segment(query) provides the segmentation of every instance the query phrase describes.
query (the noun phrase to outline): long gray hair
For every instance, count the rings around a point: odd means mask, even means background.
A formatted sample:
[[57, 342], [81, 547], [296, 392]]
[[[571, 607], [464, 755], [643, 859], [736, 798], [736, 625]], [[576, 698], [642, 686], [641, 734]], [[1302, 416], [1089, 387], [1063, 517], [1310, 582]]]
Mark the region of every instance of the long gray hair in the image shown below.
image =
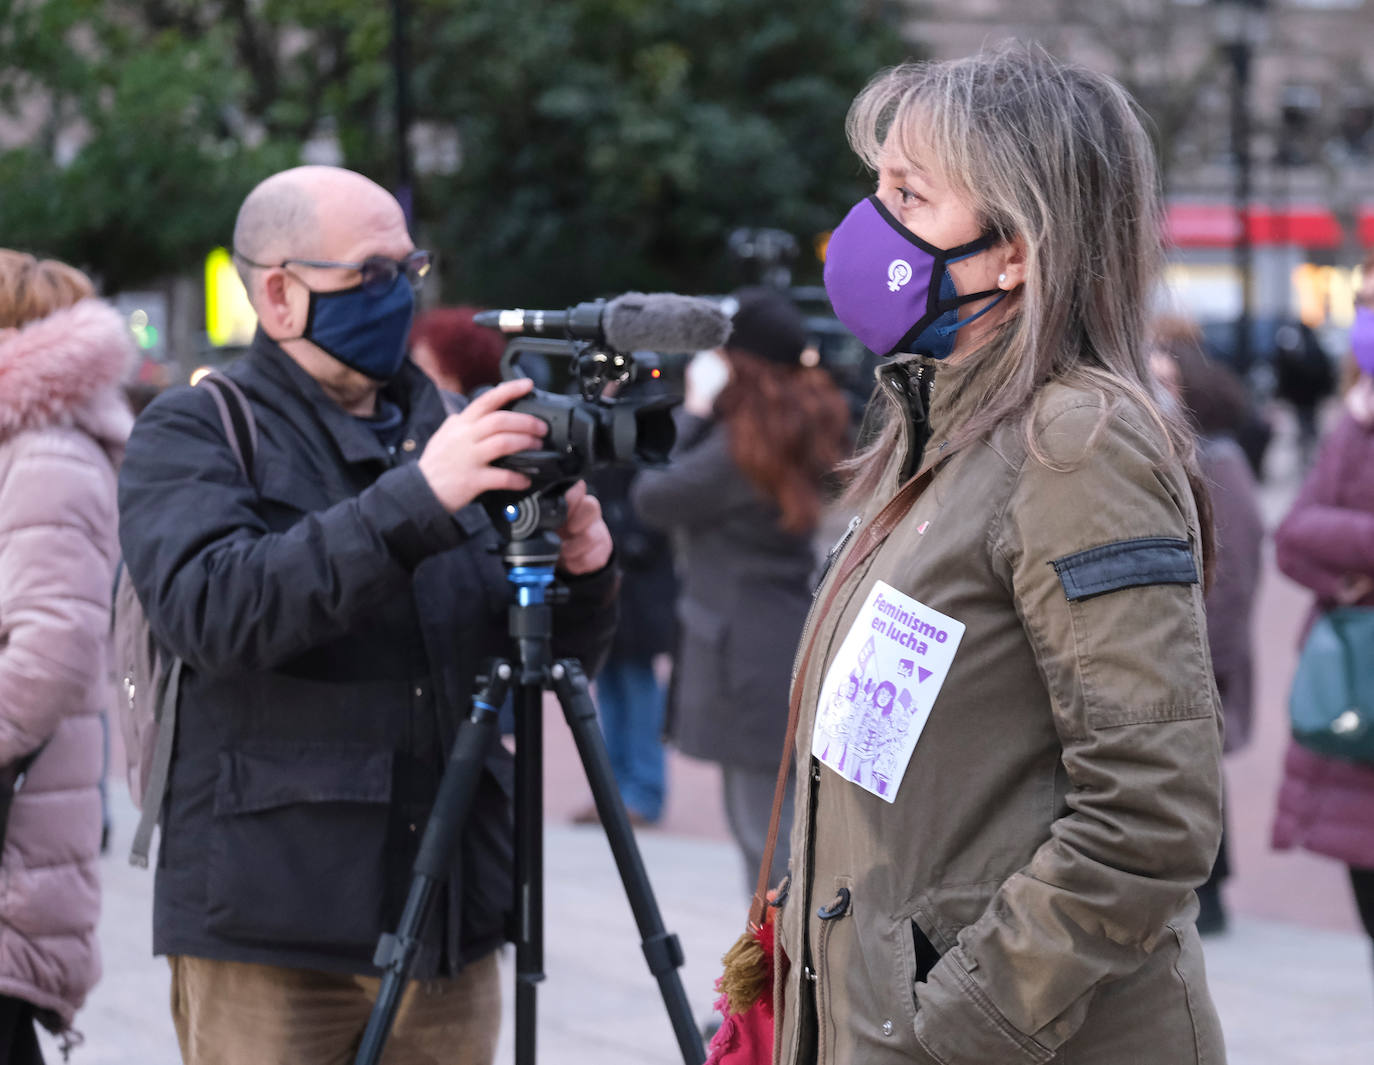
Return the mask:
[[[1032, 403], [1040, 387], [1055, 379], [1100, 393], [1108, 413], [1122, 402], [1135, 406], [1157, 425], [1169, 448], [1195, 474], [1194, 441], [1189, 427], [1159, 403], [1148, 361], [1147, 322], [1164, 257], [1162, 200], [1154, 150], [1129, 94], [1112, 78], [1056, 59], [1038, 46], [1009, 45], [962, 60], [904, 65], [879, 73], [853, 102], [845, 125], [852, 148], [875, 171], [884, 144], [927, 169], [935, 169], [966, 199], [986, 230], [1025, 242], [1026, 276], [1006, 319], [966, 356], [940, 364], [936, 380], [943, 421], [952, 430], [947, 454], [966, 446], [1009, 418], [1021, 417], [1031, 454], [1046, 462], [1031, 432]], [[894, 404], [882, 434], [850, 464], [852, 498], [873, 496], [902, 438]], [[1194, 478], [1206, 543], [1210, 544], [1207, 497], [1200, 478]]]

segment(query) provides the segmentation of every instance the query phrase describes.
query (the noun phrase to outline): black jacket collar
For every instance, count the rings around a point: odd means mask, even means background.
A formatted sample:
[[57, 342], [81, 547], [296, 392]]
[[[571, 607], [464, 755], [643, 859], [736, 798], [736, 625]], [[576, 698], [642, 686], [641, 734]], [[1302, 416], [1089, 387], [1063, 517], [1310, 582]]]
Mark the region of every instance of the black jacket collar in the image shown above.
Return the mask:
[[[377, 461], [391, 463], [391, 457], [370, 429], [326, 394], [317, 381], [313, 378], [272, 339], [259, 329], [244, 360], [251, 373], [261, 376], [269, 388], [286, 396], [293, 396], [306, 407], [333, 441], [343, 459], [350, 464]], [[400, 407], [405, 418], [406, 436], [421, 442], [426, 441], [446, 418], [446, 410], [436, 388], [423, 372], [407, 358], [395, 378], [382, 387], [381, 395]]]

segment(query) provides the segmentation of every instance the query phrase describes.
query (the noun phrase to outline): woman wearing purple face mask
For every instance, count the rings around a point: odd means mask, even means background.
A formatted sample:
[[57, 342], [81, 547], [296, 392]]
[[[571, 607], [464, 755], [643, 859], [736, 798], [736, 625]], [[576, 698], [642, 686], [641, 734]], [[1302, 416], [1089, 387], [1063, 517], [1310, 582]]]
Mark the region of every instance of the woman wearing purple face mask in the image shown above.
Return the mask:
[[[846, 125], [852, 146], [877, 174], [876, 192], [851, 211], [830, 238], [824, 279], [837, 315], [873, 352], [892, 358], [879, 373], [884, 430], [851, 465], [855, 525], [832, 559], [804, 631], [793, 688], [796, 782], [789, 882], [775, 916], [780, 978], [774, 1039], [783, 1065], [822, 1061], [934, 1065], [1042, 1065], [1054, 1061], [1179, 1065], [1226, 1060], [1193, 919], [1219, 842], [1221, 722], [1205, 637], [1202, 591], [1211, 556], [1210, 516], [1189, 430], [1160, 398], [1148, 366], [1147, 317], [1164, 255], [1157, 170], [1149, 139], [1126, 92], [1109, 78], [1016, 45], [955, 62], [903, 66], [879, 75], [854, 102]], [[883, 778], [841, 770], [833, 737], [856, 735], [863, 709], [817, 730], [817, 712], [856, 677], [864, 687], [888, 684], [911, 693], [905, 725], [876, 739]]]
[[[1374, 253], [1366, 255], [1350, 342], [1356, 375], [1345, 397], [1345, 413], [1329, 434], [1290, 511], [1275, 533], [1276, 559], [1284, 574], [1315, 592], [1315, 600], [1305, 633], [1318, 612], [1338, 606], [1374, 606], [1374, 435]], [[1374, 767], [1327, 758], [1292, 743], [1286, 757], [1273, 834], [1276, 849], [1300, 847], [1347, 864], [1360, 919], [1368, 935], [1374, 940]]]

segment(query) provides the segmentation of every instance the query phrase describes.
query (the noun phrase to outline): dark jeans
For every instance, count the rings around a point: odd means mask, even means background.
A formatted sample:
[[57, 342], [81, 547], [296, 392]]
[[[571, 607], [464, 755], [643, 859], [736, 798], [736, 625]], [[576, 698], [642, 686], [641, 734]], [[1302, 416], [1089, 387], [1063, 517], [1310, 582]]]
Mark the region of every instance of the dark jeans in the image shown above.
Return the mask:
[[649, 657], [613, 657], [605, 663], [597, 677], [595, 695], [608, 756], [626, 808], [650, 821], [656, 821], [662, 814], [665, 797], [665, 755], [660, 737], [664, 719], [664, 692], [657, 680]]
[[0, 995], [0, 1061], [10, 1065], [44, 1065], [35, 1029], [34, 1007], [27, 1001], [13, 997]]

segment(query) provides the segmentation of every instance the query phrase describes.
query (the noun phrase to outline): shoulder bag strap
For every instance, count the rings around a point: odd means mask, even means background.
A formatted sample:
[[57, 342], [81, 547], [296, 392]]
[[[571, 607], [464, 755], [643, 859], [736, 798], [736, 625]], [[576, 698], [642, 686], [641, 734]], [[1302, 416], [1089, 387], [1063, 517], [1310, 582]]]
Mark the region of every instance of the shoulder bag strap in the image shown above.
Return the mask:
[[199, 383], [207, 385], [218, 410], [226, 437], [242, 470], [251, 483], [254, 460], [258, 446], [258, 430], [250, 402], [238, 384], [226, 375], [217, 371], [213, 371], [203, 377]]
[[[780, 826], [781, 813], [799, 722], [802, 691], [816, 639], [814, 629], [803, 653], [792, 687], [788, 720], [766, 843], [756, 886], [749, 913], [749, 927], [756, 930], [762, 926], [766, 908], [770, 874]], [[932, 479], [935, 467], [931, 466], [904, 484], [897, 494], [859, 533], [852, 547], [840, 566], [824, 601], [815, 612], [817, 617], [827, 614], [847, 579], [891, 533], [906, 515]]]
[[141, 868], [148, 867], [152, 834], [159, 817], [169, 772], [175, 735], [180, 683], [183, 663], [179, 657], [173, 657], [159, 694], [160, 710], [153, 756], [141, 802], [140, 817], [131, 846], [129, 860], [131, 865]]
[[[153, 755], [141, 803], [140, 816], [130, 851], [129, 863], [140, 868], [148, 867], [152, 835], [158, 820], [166, 788], [175, 737], [180, 685], [184, 662], [178, 657], [171, 657], [158, 696], [157, 732]], [[213, 371], [201, 379], [215, 402], [226, 438], [245, 477], [252, 483], [254, 460], [258, 446], [258, 431], [251, 404], [237, 383], [223, 373]]]

